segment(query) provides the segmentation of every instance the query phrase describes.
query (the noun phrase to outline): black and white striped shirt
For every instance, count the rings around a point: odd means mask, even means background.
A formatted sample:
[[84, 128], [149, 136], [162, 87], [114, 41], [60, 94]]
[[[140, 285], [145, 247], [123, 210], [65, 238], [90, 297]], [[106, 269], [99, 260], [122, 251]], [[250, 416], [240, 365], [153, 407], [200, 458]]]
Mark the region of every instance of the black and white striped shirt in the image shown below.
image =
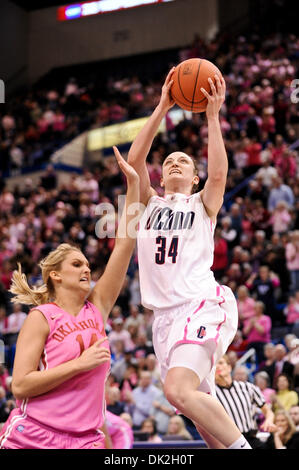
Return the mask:
[[244, 433], [258, 429], [254, 418], [256, 407], [260, 408], [265, 404], [265, 400], [260, 389], [250, 382], [243, 382], [234, 380], [229, 388], [216, 385], [216, 396], [242, 433]]

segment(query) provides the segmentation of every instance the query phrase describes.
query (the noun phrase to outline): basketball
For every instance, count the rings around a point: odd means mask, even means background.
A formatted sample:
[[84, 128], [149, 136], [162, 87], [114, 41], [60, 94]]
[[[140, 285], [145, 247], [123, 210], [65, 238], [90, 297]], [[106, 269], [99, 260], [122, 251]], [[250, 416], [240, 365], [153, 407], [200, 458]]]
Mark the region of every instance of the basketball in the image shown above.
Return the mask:
[[195, 113], [205, 112], [207, 105], [207, 99], [201, 91], [202, 86], [209, 94], [212, 90], [208, 81], [209, 77], [215, 82], [215, 74], [222, 76], [218, 68], [211, 62], [205, 59], [193, 58], [184, 61], [177, 65], [172, 77], [173, 83], [170, 90], [171, 95], [176, 104], [185, 110], [191, 111]]

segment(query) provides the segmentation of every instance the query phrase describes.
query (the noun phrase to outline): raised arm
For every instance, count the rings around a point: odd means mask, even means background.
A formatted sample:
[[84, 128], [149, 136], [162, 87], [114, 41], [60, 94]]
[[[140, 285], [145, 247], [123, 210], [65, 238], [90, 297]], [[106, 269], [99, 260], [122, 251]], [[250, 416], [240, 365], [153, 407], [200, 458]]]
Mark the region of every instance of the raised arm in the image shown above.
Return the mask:
[[114, 152], [119, 165], [126, 177], [127, 181], [127, 188], [126, 201], [119, 224], [114, 247], [104, 272], [95, 285], [88, 299], [99, 309], [102, 315], [105, 324], [109, 314], [119, 294], [125, 278], [130, 260], [136, 243], [136, 226], [140, 215], [139, 198], [139, 176], [132, 166], [125, 161], [116, 147], [114, 147]]
[[228, 168], [228, 162], [220, 125], [219, 116], [219, 112], [225, 98], [225, 82], [223, 78], [216, 75], [216, 87], [210, 78], [211, 96], [203, 87], [201, 90], [208, 100], [206, 113], [208, 124], [208, 175], [207, 180], [201, 194], [202, 201], [209, 216], [216, 223], [216, 217], [223, 203], [223, 198], [225, 190]]
[[128, 156], [128, 163], [138, 172], [140, 179], [140, 200], [145, 206], [152, 195], [156, 194], [155, 190], [151, 186], [146, 164], [146, 159], [161, 122], [166, 115], [168, 111], [174, 104], [174, 102], [170, 95], [170, 90], [172, 83], [171, 77], [174, 71], [173, 67], [168, 74], [162, 88], [161, 98], [159, 103], [152, 114], [147, 121], [145, 125], [136, 137], [131, 146]]

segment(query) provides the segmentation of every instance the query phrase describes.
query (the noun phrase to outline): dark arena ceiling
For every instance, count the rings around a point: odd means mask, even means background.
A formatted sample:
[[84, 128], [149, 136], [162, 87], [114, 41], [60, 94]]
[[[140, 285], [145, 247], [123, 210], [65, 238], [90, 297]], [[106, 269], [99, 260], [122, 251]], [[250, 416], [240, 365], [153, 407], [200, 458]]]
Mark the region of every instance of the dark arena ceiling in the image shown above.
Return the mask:
[[49, 0], [11, 0], [11, 2], [17, 5], [23, 9], [27, 11], [31, 11], [50, 7], [66, 5], [70, 4], [75, 3], [74, 1], [70, 0], [71, 1], [65, 0], [67, 1]]

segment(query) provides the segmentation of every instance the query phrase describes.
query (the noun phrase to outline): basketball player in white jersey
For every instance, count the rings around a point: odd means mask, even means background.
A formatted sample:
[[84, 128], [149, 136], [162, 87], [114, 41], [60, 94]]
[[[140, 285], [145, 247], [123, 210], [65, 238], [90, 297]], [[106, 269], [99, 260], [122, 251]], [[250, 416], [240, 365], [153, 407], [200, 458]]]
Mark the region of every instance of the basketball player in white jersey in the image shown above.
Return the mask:
[[143, 306], [154, 310], [153, 339], [155, 351], [160, 364], [165, 395], [171, 404], [180, 412], [192, 420], [210, 448], [250, 448], [248, 443], [215, 397], [215, 364], [224, 353], [234, 337], [237, 328], [238, 316], [235, 298], [228, 287], [218, 285], [210, 268], [213, 262], [214, 241], [213, 236], [217, 214], [222, 206], [228, 168], [228, 162], [219, 121], [219, 111], [225, 99], [225, 83], [222, 77], [215, 76], [215, 86], [210, 79], [211, 94], [202, 89], [208, 101], [206, 112], [208, 123], [208, 177], [203, 190], [199, 193], [192, 193], [199, 180], [193, 160], [183, 152], [177, 151], [167, 156], [163, 163], [161, 185], [166, 191], [162, 199], [151, 186], [146, 164], [146, 158], [161, 121], [174, 104], [170, 94], [173, 68], [169, 73], [163, 86], [160, 102], [134, 141], [129, 151], [128, 160], [140, 176], [140, 186], [141, 202], [147, 207], [139, 223], [138, 244], [138, 254], [141, 292]]

